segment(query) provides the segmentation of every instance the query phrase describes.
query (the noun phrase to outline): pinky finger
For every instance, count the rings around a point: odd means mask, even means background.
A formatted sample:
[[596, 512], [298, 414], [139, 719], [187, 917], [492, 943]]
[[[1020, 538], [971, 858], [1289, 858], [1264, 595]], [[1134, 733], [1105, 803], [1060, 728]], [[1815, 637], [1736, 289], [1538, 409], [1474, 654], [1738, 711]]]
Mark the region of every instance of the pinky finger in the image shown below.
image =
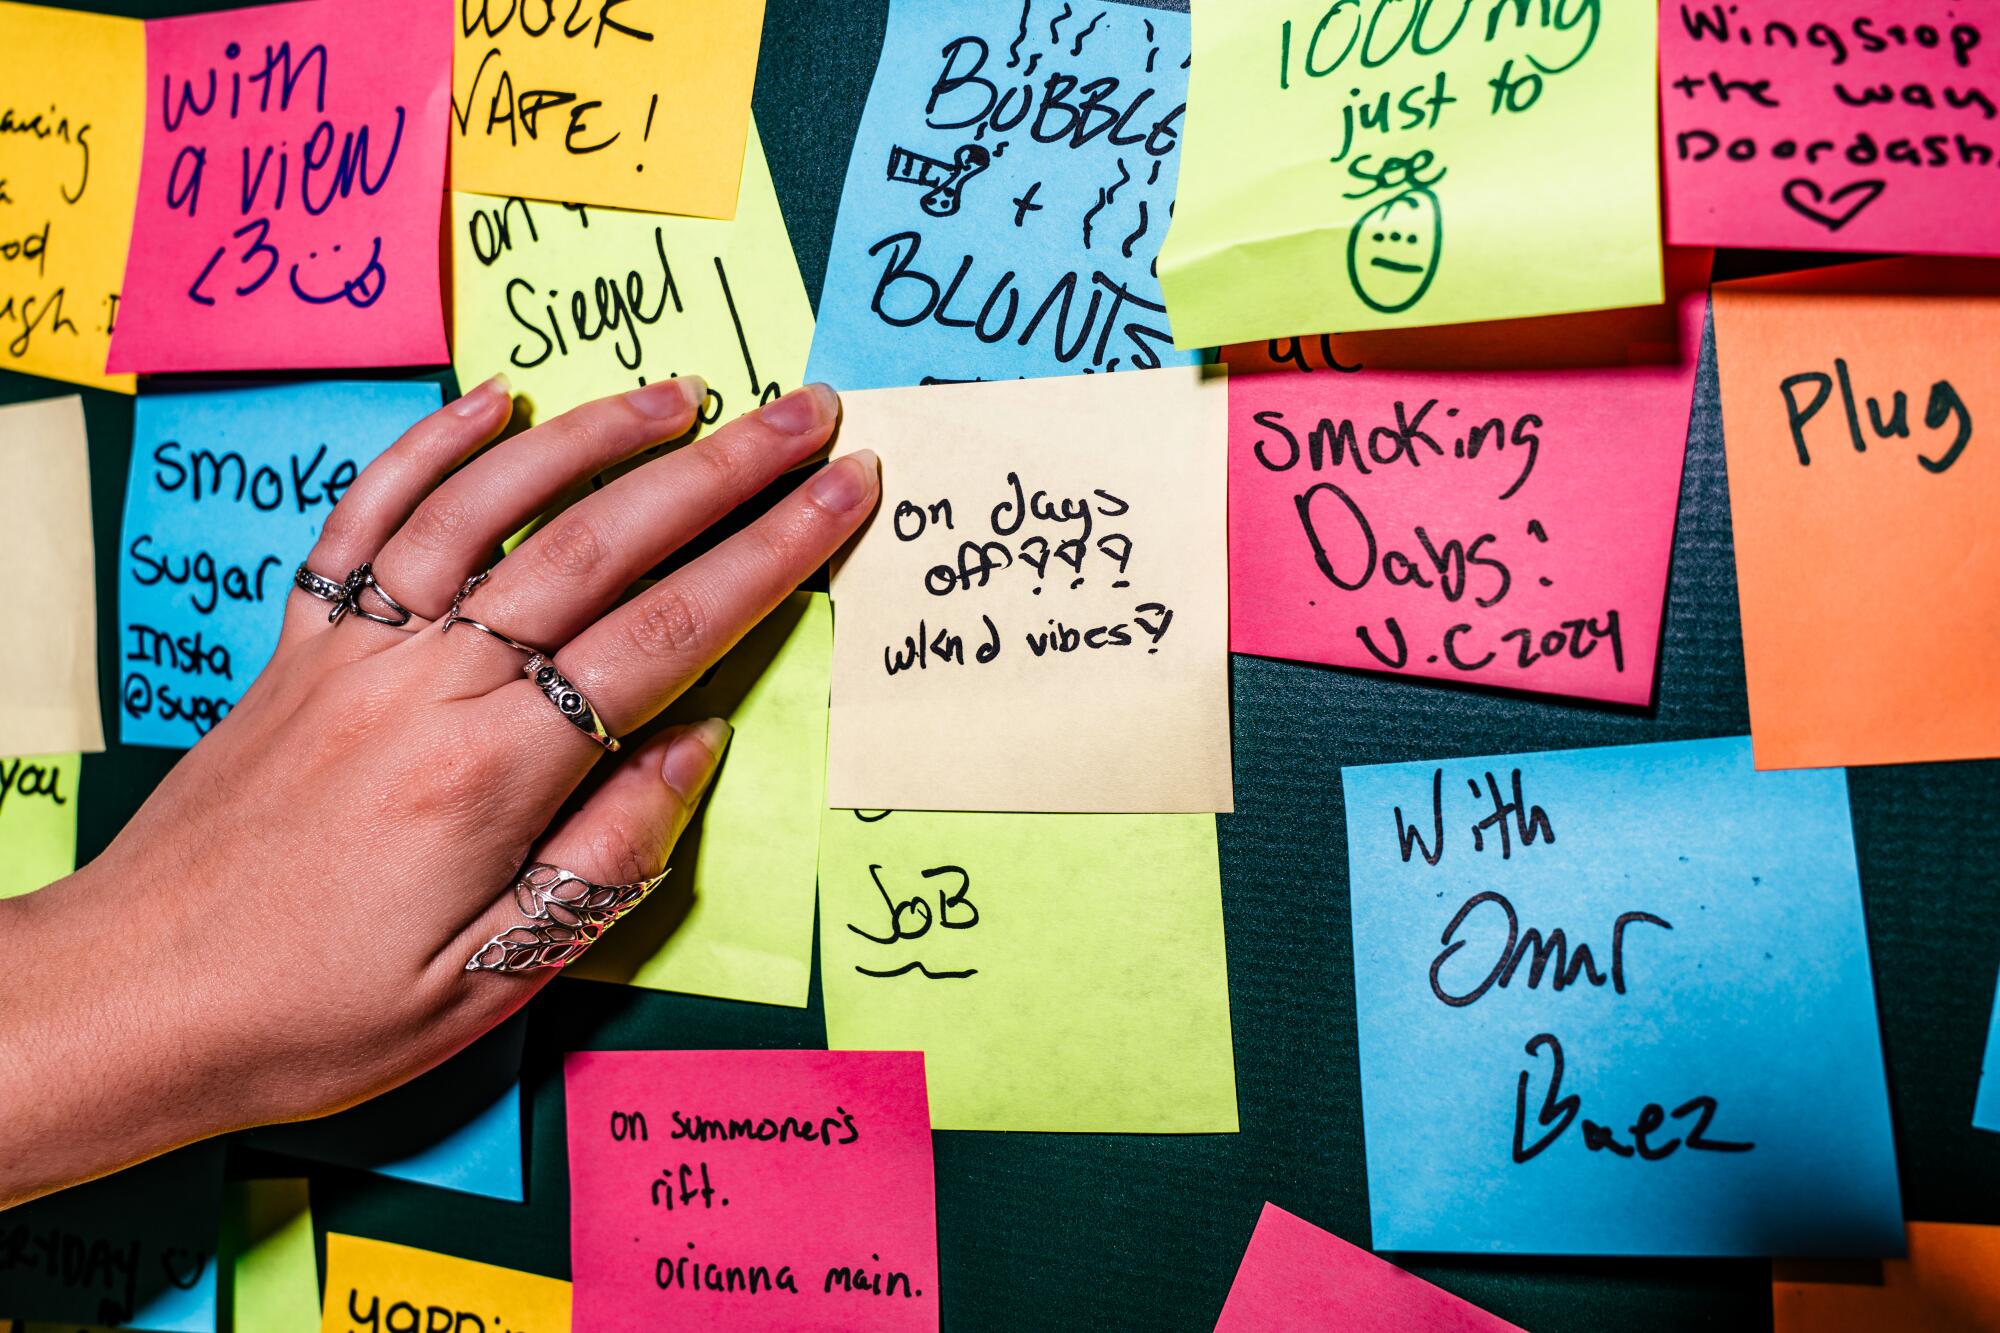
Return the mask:
[[[532, 860], [557, 867], [600, 887], [636, 885], [655, 880], [666, 871], [672, 849], [714, 776], [731, 734], [729, 723], [719, 718], [666, 730], [621, 761], [600, 786], [548, 831]], [[464, 959], [467, 971], [545, 971], [572, 961], [599, 933], [590, 926], [570, 924], [559, 909], [551, 922], [526, 918], [511, 889], [468, 927], [444, 962]]]

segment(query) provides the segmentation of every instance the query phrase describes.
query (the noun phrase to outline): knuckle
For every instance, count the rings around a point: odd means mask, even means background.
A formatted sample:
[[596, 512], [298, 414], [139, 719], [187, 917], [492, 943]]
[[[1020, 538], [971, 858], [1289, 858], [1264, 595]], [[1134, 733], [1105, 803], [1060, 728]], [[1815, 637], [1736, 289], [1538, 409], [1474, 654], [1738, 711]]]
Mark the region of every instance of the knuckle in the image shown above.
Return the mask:
[[365, 497], [350, 496], [334, 507], [322, 521], [318, 539], [320, 549], [329, 551], [359, 547], [366, 534], [362, 510], [354, 501]]
[[647, 879], [659, 873], [664, 862], [663, 823], [622, 807], [605, 812], [586, 837], [582, 852], [600, 883], [627, 883]]
[[475, 525], [475, 514], [471, 507], [447, 490], [435, 492], [421, 504], [405, 526], [402, 534], [420, 549], [441, 554], [453, 551]]
[[536, 538], [535, 547], [538, 559], [548, 572], [567, 579], [588, 577], [601, 566], [605, 557], [605, 548], [596, 531], [588, 520], [573, 513], [562, 516]]
[[709, 614], [700, 597], [691, 590], [670, 580], [657, 586], [647, 597], [642, 610], [631, 623], [629, 634], [635, 648], [649, 658], [680, 659], [696, 654], [707, 637]]

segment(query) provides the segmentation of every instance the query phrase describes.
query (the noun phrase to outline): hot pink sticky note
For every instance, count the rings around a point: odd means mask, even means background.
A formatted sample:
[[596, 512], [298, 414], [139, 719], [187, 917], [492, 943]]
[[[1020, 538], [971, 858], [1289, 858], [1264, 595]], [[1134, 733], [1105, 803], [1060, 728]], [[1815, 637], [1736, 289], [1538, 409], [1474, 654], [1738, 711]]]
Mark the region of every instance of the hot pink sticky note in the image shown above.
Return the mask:
[[[1675, 296], [1673, 346], [1624, 348], [1629, 363], [1582, 369], [1378, 369], [1384, 363], [1456, 364], [1451, 330], [1416, 330], [1421, 337], [1333, 339], [1325, 368], [1238, 373], [1244, 362], [1271, 364], [1270, 357], [1229, 352], [1231, 648], [1239, 652], [1634, 704], [1650, 701], [1704, 303], [1698, 287]], [[1575, 337], [1561, 318], [1514, 321], [1513, 360], [1533, 367], [1530, 339], [1567, 354]]]
[[2000, 41], [1984, 5], [1888, 5], [1820, 0], [1761, 0], [1757, 5], [1666, 0], [1658, 7], [1667, 236], [1674, 244], [1971, 255], [2000, 254], [2000, 120], [1996, 120]]
[[1266, 1202], [1216, 1327], [1217, 1333], [1314, 1333], [1336, 1329], [1346, 1333], [1406, 1333], [1409, 1329], [1435, 1333], [1522, 1333], [1517, 1327], [1273, 1205]]
[[922, 1054], [913, 1052], [691, 1051], [573, 1053], [565, 1058], [575, 1327], [608, 1333], [649, 1333], [662, 1327], [736, 1330], [937, 1329], [939, 1309], [933, 1157]]
[[113, 371], [152, 372], [382, 366], [438, 363], [447, 357], [440, 292], [440, 213], [444, 176], [452, 36], [449, 7], [390, 0], [306, 0], [156, 21], [147, 24], [148, 78], [147, 119], [134, 230], [108, 360]]

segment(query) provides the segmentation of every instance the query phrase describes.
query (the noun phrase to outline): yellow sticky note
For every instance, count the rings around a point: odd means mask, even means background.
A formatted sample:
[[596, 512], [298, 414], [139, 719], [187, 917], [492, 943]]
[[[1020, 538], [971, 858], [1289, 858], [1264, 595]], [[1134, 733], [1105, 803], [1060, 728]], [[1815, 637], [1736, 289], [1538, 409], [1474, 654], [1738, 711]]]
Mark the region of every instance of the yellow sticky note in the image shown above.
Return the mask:
[[1658, 303], [1662, 298], [1656, 147], [1655, 6], [1593, 0], [1495, 0], [1478, 6], [1420, 0], [1233, 0], [1194, 6], [1191, 80], [1175, 215], [1158, 260], [1175, 345], [1195, 347], [1306, 334], [1454, 323]]
[[308, 1181], [301, 1178], [232, 1181], [225, 1186], [223, 1236], [230, 1285], [227, 1298], [232, 1317], [229, 1327], [244, 1333], [314, 1333], [320, 1326], [320, 1296]]
[[1907, 1226], [1907, 1258], [1816, 1265], [1781, 1261], [1773, 1264], [1772, 1300], [1774, 1333], [1877, 1333], [1882, 1330], [1923, 1330], [1927, 1333], [1987, 1333], [2000, 1326], [2000, 1227], [1911, 1221]]
[[727, 420], [801, 384], [813, 333], [813, 317], [762, 148], [752, 126], [743, 174], [741, 204], [733, 221], [676, 217], [458, 193], [452, 195], [454, 319], [453, 359], [462, 386], [503, 371], [541, 420], [591, 399], [678, 374], [702, 374], [711, 390], [703, 421]]
[[824, 802], [825, 743], [832, 632], [831, 606], [823, 593], [796, 593], [747, 635], [706, 677], [676, 700], [667, 714], [673, 722], [725, 716], [734, 729], [723, 763], [692, 823], [672, 852], [672, 873], [654, 893], [567, 970], [569, 975], [753, 1002], [804, 1007], [809, 987], [819, 828]]
[[9, 571], [9, 655], [16, 671], [8, 689], [0, 693], [0, 755], [98, 752], [105, 748], [98, 694], [96, 621], [97, 611], [88, 449], [81, 398], [69, 397], [0, 406], [0, 568]]
[[0, 368], [133, 393], [135, 377], [104, 371], [131, 236], [142, 146], [146, 68], [145, 30], [141, 22], [31, 4], [0, 3], [0, 88], [6, 89], [0, 115]]
[[923, 1050], [934, 1129], [1211, 1134], [1238, 1130], [1215, 822], [1202, 815], [1001, 815], [833, 811], [824, 818], [820, 856], [822, 970], [828, 1046], [838, 1050]]
[[350, 1333], [359, 1329], [419, 1329], [473, 1327], [506, 1329], [508, 1333], [569, 1333], [572, 1290], [567, 1282], [381, 1241], [329, 1232], [326, 1237], [326, 1279], [321, 1333]]
[[452, 187], [493, 194], [528, 188], [539, 198], [727, 219], [735, 208], [765, 0], [613, 0], [579, 9], [499, 0], [466, 0], [457, 7], [453, 78]]
[[77, 840], [77, 800], [81, 771], [81, 755], [68, 754], [0, 759], [0, 899], [29, 893], [71, 873], [75, 868]]

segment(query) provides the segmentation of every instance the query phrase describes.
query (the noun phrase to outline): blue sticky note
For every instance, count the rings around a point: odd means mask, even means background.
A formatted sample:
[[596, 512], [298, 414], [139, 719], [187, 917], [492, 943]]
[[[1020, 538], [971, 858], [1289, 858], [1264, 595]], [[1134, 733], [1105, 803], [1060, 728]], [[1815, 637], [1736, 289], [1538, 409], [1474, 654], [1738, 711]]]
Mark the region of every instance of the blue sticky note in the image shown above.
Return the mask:
[[[294, 570], [315, 542], [323, 520], [361, 468], [442, 401], [437, 383], [324, 382], [139, 397], [134, 405], [134, 436], [119, 561], [121, 737], [126, 744], [187, 748], [213, 727], [241, 695], [275, 650]], [[321, 570], [338, 579], [348, 570]]]
[[1174, 351], [1154, 263], [1174, 199], [1190, 47], [1188, 15], [1095, 0], [893, 0], [883, 48], [847, 171], [806, 375], [846, 390], [965, 380], [1060, 375], [1190, 363], [1199, 354]]
[[525, 1032], [525, 1014], [518, 1014], [436, 1068], [369, 1101], [324, 1118], [264, 1127], [244, 1134], [245, 1142], [260, 1150], [372, 1172], [405, 1181], [516, 1202], [524, 1199], [522, 1114], [519, 1075]]
[[159, 1333], [213, 1333], [217, 1326], [217, 1279], [215, 1258], [222, 1204], [223, 1150], [219, 1140], [185, 1148], [88, 1183], [0, 1212], [0, 1312], [27, 1321], [155, 1330]]
[[1995, 1008], [1990, 1022], [1981, 1076], [1972, 1122], [1976, 1128], [2000, 1132], [2000, 988], [1996, 988]]
[[1891, 1121], [1843, 769], [1755, 773], [1748, 737], [1344, 769], [1365, 1137], [1374, 1245], [1378, 1250], [1628, 1255], [1901, 1255], [1904, 1241]]

